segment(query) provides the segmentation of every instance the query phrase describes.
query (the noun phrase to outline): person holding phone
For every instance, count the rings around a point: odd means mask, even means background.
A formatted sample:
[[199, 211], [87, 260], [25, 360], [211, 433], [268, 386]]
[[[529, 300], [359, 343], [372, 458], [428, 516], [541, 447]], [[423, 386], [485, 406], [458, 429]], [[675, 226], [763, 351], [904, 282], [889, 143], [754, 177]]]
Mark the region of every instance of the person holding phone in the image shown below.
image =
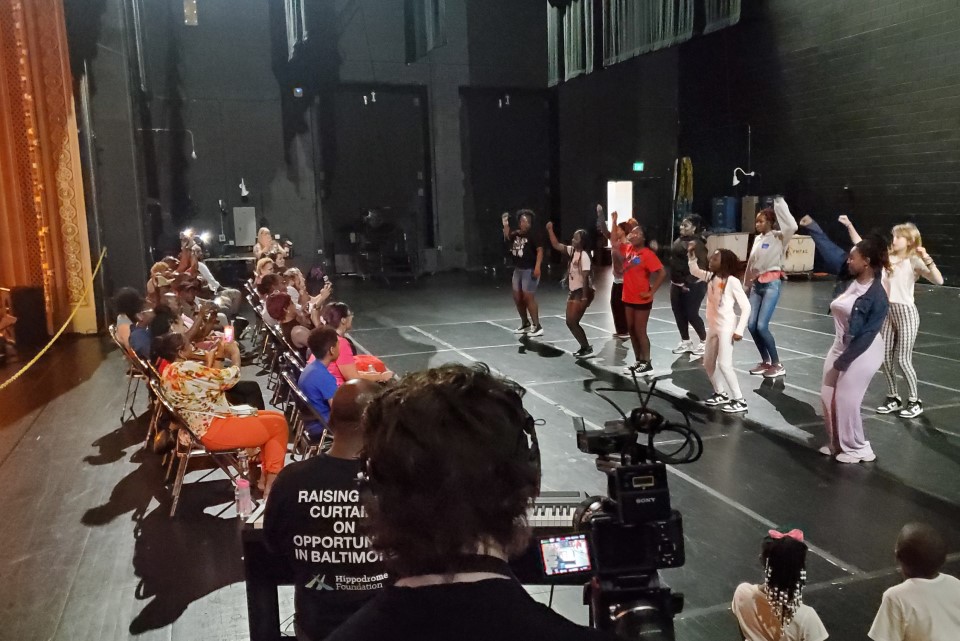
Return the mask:
[[202, 362], [193, 361], [194, 348], [182, 335], [171, 333], [159, 339], [157, 350], [160, 357], [169, 362], [161, 375], [161, 380], [168, 397], [182, 415], [190, 431], [211, 451], [241, 448], [260, 448], [262, 453], [261, 489], [266, 497], [269, 493], [274, 480], [284, 465], [289, 432], [287, 421], [282, 413], [274, 411], [238, 412], [227, 399], [226, 393], [240, 381], [240, 365], [221, 368], [216, 367], [217, 350], [213, 348], [201, 352]]
[[510, 228], [510, 214], [506, 212], [501, 216], [503, 238], [508, 245], [514, 264], [512, 283], [513, 298], [522, 324], [513, 332], [535, 337], [543, 335], [543, 329], [540, 323], [538, 304], [536, 300], [536, 291], [539, 283], [544, 250], [542, 241], [534, 226], [535, 214], [531, 209], [521, 209], [517, 214], [518, 225], [516, 229]]

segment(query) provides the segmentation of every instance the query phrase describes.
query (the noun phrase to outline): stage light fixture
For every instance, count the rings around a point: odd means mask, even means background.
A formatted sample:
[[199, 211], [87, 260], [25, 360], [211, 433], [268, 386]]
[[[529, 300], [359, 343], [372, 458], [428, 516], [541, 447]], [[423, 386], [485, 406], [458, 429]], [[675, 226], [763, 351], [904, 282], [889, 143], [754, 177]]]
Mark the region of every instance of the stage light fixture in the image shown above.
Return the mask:
[[735, 186], [739, 185], [741, 181], [738, 179], [737, 174], [738, 171], [742, 173], [746, 178], [746, 176], [753, 177], [755, 176], [755, 171], [747, 172], [738, 166], [733, 172], [732, 185]]

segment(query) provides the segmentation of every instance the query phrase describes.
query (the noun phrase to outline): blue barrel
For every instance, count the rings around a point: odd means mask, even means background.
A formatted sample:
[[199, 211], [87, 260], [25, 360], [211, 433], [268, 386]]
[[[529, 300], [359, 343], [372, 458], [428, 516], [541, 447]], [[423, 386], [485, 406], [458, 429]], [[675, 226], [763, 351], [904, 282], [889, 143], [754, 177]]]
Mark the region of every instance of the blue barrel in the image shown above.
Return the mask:
[[718, 197], [713, 199], [711, 226], [712, 231], [717, 233], [732, 232], [739, 231], [740, 221], [740, 210], [738, 198], [733, 197]]

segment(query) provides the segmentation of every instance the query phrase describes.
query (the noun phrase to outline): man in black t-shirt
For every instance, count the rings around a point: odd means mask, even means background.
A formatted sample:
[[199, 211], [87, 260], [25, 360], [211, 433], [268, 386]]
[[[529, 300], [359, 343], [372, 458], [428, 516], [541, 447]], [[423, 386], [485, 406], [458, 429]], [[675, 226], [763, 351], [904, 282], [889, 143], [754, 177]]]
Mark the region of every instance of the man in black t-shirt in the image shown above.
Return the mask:
[[509, 212], [502, 215], [503, 235], [514, 262], [514, 269], [512, 282], [513, 298], [522, 323], [513, 333], [541, 336], [544, 332], [539, 320], [538, 306], [535, 295], [540, 278], [544, 250], [542, 237], [535, 225], [535, 216], [533, 210], [523, 209], [518, 212], [518, 228], [514, 230], [510, 229]]
[[358, 379], [344, 384], [333, 397], [329, 427], [335, 439], [329, 453], [286, 466], [274, 483], [265, 511], [264, 532], [268, 548], [288, 559], [295, 572], [295, 626], [299, 641], [321, 641], [388, 583], [388, 578], [379, 552], [372, 550], [369, 541], [359, 526], [366, 512], [360, 501], [357, 479], [360, 468], [358, 457], [362, 447], [360, 419], [364, 408], [381, 388], [374, 383]]
[[369, 527], [375, 548], [383, 553], [391, 576], [398, 577], [394, 585], [384, 589], [331, 635], [327, 641], [452, 641], [581, 641], [612, 639], [602, 632], [580, 627], [532, 599], [512, 574], [506, 558], [525, 549], [529, 534], [524, 522], [527, 509], [539, 486], [535, 452], [526, 432], [533, 420], [523, 407], [520, 386], [494, 376], [481, 363], [470, 367], [457, 364], [406, 375], [398, 384], [374, 398], [363, 415], [365, 474], [364, 504], [369, 508]]

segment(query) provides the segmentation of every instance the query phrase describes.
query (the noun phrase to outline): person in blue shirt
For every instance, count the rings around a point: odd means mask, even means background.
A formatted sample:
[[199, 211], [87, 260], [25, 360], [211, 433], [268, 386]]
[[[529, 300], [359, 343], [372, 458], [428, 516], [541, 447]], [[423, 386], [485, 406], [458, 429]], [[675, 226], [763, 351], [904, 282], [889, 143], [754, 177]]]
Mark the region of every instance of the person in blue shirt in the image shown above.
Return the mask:
[[[331, 401], [337, 390], [337, 381], [327, 367], [339, 357], [339, 335], [332, 327], [322, 326], [311, 331], [308, 338], [308, 345], [315, 358], [303, 371], [298, 380], [298, 386], [307, 398], [315, 411], [327, 422], [330, 417]], [[320, 438], [323, 428], [316, 422], [311, 422], [306, 425], [306, 430], [311, 438]]]

